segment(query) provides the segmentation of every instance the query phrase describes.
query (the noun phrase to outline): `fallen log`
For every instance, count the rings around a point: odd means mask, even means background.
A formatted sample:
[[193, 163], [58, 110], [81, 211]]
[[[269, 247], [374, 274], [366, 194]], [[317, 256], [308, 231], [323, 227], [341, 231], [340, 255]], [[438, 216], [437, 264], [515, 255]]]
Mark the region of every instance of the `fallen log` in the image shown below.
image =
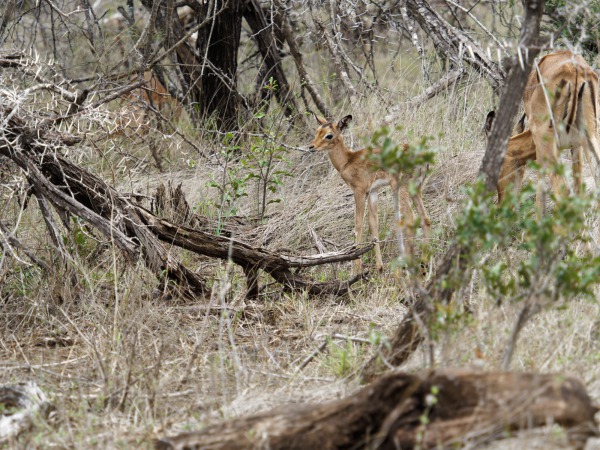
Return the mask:
[[403, 373], [394, 373], [382, 377], [372, 384], [345, 398], [318, 405], [297, 405], [237, 419], [217, 425], [210, 426], [203, 430], [160, 439], [156, 441], [156, 448], [163, 450], [202, 449], [226, 449], [230, 450], [258, 448], [281, 449], [321, 449], [325, 450], [353, 448], [402, 449], [456, 448], [467, 443], [475, 447], [489, 441], [507, 437], [511, 431], [528, 429], [555, 423], [564, 427], [572, 444], [581, 449], [588, 438], [600, 434], [593, 415], [599, 410], [592, 403], [583, 385], [578, 380], [555, 374], [501, 373], [488, 373], [459, 370], [442, 370], [421, 376]]
[[29, 127], [25, 121], [6, 110], [0, 110], [0, 117], [7, 118], [4, 130], [4, 138], [0, 142], [0, 155], [7, 157], [26, 173], [31, 184], [35, 187], [37, 194], [48, 200], [57, 210], [78, 216], [97, 229], [120, 249], [129, 260], [135, 260], [138, 254], [142, 255], [147, 265], [159, 278], [166, 277], [175, 281], [183, 293], [192, 297], [205, 294], [207, 290], [201, 277], [185, 267], [146, 229], [135, 213], [135, 208], [126, 200], [120, 197], [116, 190], [99, 178], [68, 160], [59, 153], [60, 145], [64, 145], [64, 141], [50, 142], [43, 139], [44, 131]]
[[51, 409], [51, 405], [47, 398], [35, 382], [28, 382], [15, 385], [8, 385], [0, 386], [0, 444], [6, 443], [31, 427], [34, 420], [38, 417], [43, 417], [47, 415]]
[[[347, 250], [320, 255], [304, 256], [298, 256], [280, 255], [262, 248], [256, 248], [232, 238], [228, 237], [216, 236], [206, 232], [174, 224], [157, 217], [144, 208], [137, 206], [137, 212], [143, 219], [148, 228], [161, 240], [201, 255], [215, 257], [224, 260], [231, 260], [246, 270], [248, 278], [252, 277], [250, 272], [258, 270], [264, 270], [288, 290], [305, 290], [312, 295], [321, 295], [325, 294], [344, 295], [352, 284], [364, 278], [366, 274], [360, 275], [344, 282], [315, 283], [291, 271], [291, 269], [325, 264], [356, 259], [373, 248], [373, 243], [359, 248], [352, 247]], [[249, 287], [253, 281], [249, 281]]]

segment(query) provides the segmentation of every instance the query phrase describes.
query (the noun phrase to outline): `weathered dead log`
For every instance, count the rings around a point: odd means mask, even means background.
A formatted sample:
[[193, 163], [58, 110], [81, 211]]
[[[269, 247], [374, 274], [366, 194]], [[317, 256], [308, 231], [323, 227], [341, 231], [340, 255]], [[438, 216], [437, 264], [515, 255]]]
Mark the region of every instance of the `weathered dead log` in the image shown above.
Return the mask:
[[255, 248], [247, 244], [228, 237], [216, 236], [212, 234], [171, 223], [163, 219], [158, 218], [148, 211], [138, 206], [136, 211], [144, 220], [146, 226], [161, 240], [201, 255], [232, 261], [242, 267], [249, 276], [249, 290], [253, 291], [255, 274], [251, 272], [261, 269], [265, 271], [288, 290], [305, 290], [312, 295], [320, 295], [327, 294], [344, 295], [352, 284], [364, 278], [365, 275], [360, 275], [344, 282], [336, 282], [316, 283], [292, 272], [291, 269], [325, 264], [356, 259], [373, 248], [373, 243], [359, 248], [352, 247], [347, 250], [318, 255], [306, 256], [294, 256], [282, 255], [260, 248]]
[[364, 278], [369, 274], [365, 273], [344, 282], [333, 282], [315, 283], [293, 273], [291, 269], [346, 261], [357, 258], [373, 248], [373, 244], [368, 244], [359, 248], [351, 247], [341, 251], [302, 256], [278, 254], [254, 247], [233, 238], [240, 230], [249, 229], [252, 225], [245, 223], [239, 217], [235, 226], [226, 225], [220, 226], [221, 236], [215, 236], [213, 232], [216, 228], [216, 224], [208, 219], [192, 212], [180, 186], [173, 188], [172, 184], [159, 185], [153, 200], [153, 209], [152, 214], [140, 207], [139, 214], [148, 218], [148, 224], [160, 239], [201, 255], [216, 257], [223, 259], [230, 258], [241, 266], [247, 279], [247, 298], [255, 298], [259, 295], [258, 275], [260, 270], [266, 271], [287, 290], [305, 290], [311, 295], [344, 295], [354, 283]]
[[[41, 131], [28, 128], [23, 120], [13, 117], [8, 120], [4, 131], [9, 138], [0, 143], [0, 154], [10, 159], [28, 174], [29, 179], [36, 189], [36, 194], [45, 197], [56, 208], [82, 218], [102, 232], [109, 239], [130, 259], [134, 259], [140, 250], [148, 267], [160, 277], [162, 273], [175, 282], [191, 295], [200, 295], [207, 292], [201, 277], [186, 268], [144, 227], [139, 218], [134, 214], [135, 208], [126, 200], [120, 197], [116, 191], [102, 180], [71, 162], [59, 154], [55, 146], [43, 140]], [[4, 117], [7, 111], [1, 111]]]
[[352, 448], [405, 449], [454, 448], [466, 443], [480, 445], [486, 441], [505, 438], [511, 430], [523, 430], [555, 423], [565, 426], [569, 439], [580, 448], [589, 437], [599, 435], [594, 416], [598, 409], [593, 405], [583, 385], [576, 379], [553, 374], [483, 373], [460, 370], [443, 370], [421, 376], [402, 373], [396, 373], [382, 377], [371, 385], [346, 398], [318, 405], [296, 405], [234, 420], [198, 431], [160, 439], [156, 445], [156, 449], [249, 449], [253, 448], [288, 449], [343, 449]]
[[39, 417], [43, 417], [47, 415], [51, 409], [51, 405], [47, 398], [35, 382], [28, 382], [15, 385], [10, 385], [0, 386], [0, 444], [3, 444], [19, 435], [22, 432], [30, 428], [34, 420]]
[[[256, 222], [240, 216], [230, 216], [225, 223], [212, 220], [207, 217], [195, 213], [189, 204], [183, 191], [181, 183], [174, 188], [172, 181], [168, 181], [166, 185], [161, 183], [158, 187], [153, 197], [150, 198], [151, 206], [150, 210], [155, 215], [176, 224], [187, 226], [194, 229], [204, 231], [213, 234], [218, 228], [220, 236], [231, 237], [238, 236], [250, 231], [256, 227]], [[133, 194], [129, 194], [128, 197], [133, 198], [139, 203], [148, 198], [147, 196]]]

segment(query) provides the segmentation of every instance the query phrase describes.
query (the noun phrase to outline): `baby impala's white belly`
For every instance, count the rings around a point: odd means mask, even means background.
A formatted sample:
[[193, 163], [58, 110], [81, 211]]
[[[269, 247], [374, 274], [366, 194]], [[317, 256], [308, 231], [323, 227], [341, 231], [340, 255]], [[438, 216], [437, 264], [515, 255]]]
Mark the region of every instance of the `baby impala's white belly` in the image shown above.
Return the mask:
[[385, 187], [390, 185], [390, 184], [389, 180], [385, 179], [377, 179], [370, 188], [369, 193], [375, 192], [376, 193], [380, 188]]
[[378, 190], [383, 187], [388, 186], [390, 184], [389, 180], [383, 179], [377, 179], [373, 184], [370, 189], [368, 193], [370, 200], [372, 204], [376, 204], [377, 203], [378, 195]]

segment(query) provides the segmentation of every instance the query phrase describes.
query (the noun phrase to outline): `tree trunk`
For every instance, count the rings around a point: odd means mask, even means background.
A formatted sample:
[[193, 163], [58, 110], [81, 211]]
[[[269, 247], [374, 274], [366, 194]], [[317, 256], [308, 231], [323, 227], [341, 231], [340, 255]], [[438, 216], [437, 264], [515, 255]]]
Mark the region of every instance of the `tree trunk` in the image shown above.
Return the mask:
[[214, 18], [212, 25], [200, 29], [197, 41], [197, 48], [204, 59], [201, 63], [200, 76], [201, 91], [194, 90], [194, 100], [199, 106], [200, 114], [206, 118], [214, 118], [219, 130], [229, 130], [237, 128], [237, 117], [240, 98], [236, 88], [237, 82], [237, 60], [242, 21], [242, 0], [215, 0], [214, 5], [214, 11], [208, 11], [213, 2], [203, 2], [204, 17], [211, 15], [215, 11], [224, 8], [222, 12]]
[[263, 89], [259, 93], [259, 97], [267, 101], [269, 96], [267, 92], [262, 88], [271, 77], [278, 83], [274, 93], [286, 116], [292, 116], [297, 110], [294, 98], [291, 94], [288, 81], [282, 66], [282, 63], [273, 30], [275, 24], [269, 24], [262, 9], [258, 0], [249, 0], [244, 13], [244, 17], [251, 29], [256, 43], [263, 58], [262, 66], [259, 72], [259, 89]]

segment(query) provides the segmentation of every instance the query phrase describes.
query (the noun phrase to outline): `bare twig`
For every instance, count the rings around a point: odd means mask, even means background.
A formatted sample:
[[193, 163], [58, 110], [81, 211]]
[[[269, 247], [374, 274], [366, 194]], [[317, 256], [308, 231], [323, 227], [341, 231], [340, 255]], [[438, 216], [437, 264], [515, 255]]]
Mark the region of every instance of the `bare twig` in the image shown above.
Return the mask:
[[477, 18], [477, 17], [473, 15], [471, 11], [474, 8], [472, 7], [468, 9], [457, 3], [451, 0], [444, 0], [447, 2], [467, 13], [480, 28], [492, 39], [497, 46], [504, 54], [504, 55], [508, 56], [508, 52], [506, 50], [505, 46], [497, 39], [495, 35], [484, 26]]
[[324, 351], [327, 346], [328, 342], [326, 338], [313, 352], [311, 352], [295, 370], [296, 374], [297, 373], [301, 371], [319, 354]]
[[[8, 228], [0, 221], [0, 235], [7, 244], [21, 250], [26, 254], [29, 259], [44, 271], [48, 271], [48, 266], [32, 252], [23, 245], [17, 238], [13, 236]], [[0, 247], [4, 247], [1, 241], [0, 243]]]
[[414, 97], [404, 104], [392, 107], [390, 113], [384, 118], [384, 123], [390, 124], [399, 119], [402, 112], [402, 107], [406, 106], [410, 108], [415, 108], [420, 106], [427, 101], [433, 98], [451, 87], [463, 78], [466, 74], [465, 68], [459, 68], [449, 72], [435, 83], [426, 89], [420, 94]]
[[[283, 29], [282, 31], [288, 44], [291, 53], [293, 57], [298, 71], [306, 87], [319, 111], [326, 117], [331, 118], [332, 116], [330, 110], [326, 107], [325, 103], [318, 92], [305, 67], [304, 67], [302, 55], [296, 43], [294, 35], [285, 15], [282, 21], [283, 25]], [[285, 11], [285, 6], [281, 0], [275, 0], [275, 2], [281, 11]]]
[[343, 59], [341, 55], [341, 47], [334, 42], [329, 32], [321, 22], [315, 18], [315, 23], [320, 30], [322, 35], [325, 37], [327, 45], [333, 58], [335, 67], [338, 75], [347, 91], [349, 96], [352, 107], [356, 107], [358, 99], [356, 89], [352, 83], [343, 63]]

